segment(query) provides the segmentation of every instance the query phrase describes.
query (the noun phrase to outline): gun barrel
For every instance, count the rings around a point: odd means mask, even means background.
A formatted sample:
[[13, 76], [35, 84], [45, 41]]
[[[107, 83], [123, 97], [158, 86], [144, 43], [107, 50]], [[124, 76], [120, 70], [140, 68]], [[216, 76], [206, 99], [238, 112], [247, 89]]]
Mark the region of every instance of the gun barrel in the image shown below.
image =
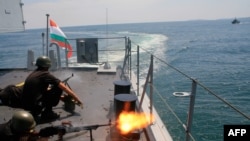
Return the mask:
[[111, 121], [107, 124], [102, 124], [88, 125], [84, 126], [72, 127], [68, 127], [64, 125], [52, 126], [43, 128], [43, 130], [42, 128], [38, 134], [39, 136], [43, 137], [47, 137], [61, 133], [63, 135], [67, 133], [79, 132], [83, 130], [94, 130], [92, 129], [96, 130], [98, 127], [105, 126], [111, 126]]
[[96, 130], [98, 127], [105, 126], [109, 126], [112, 124], [110, 123], [106, 124], [102, 124], [90, 125], [75, 127], [65, 127], [65, 129], [66, 133], [77, 132], [84, 130], [94, 130], [92, 129]]
[[72, 73], [72, 75], [62, 81], [62, 82], [66, 82], [75, 75]]

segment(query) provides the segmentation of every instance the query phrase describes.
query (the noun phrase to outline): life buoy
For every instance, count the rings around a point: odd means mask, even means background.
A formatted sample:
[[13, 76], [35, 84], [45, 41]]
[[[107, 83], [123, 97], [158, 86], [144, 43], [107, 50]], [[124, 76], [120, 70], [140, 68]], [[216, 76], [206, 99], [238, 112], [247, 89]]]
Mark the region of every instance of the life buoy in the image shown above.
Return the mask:
[[174, 92], [173, 95], [179, 97], [183, 97], [190, 96], [192, 94], [189, 92]]

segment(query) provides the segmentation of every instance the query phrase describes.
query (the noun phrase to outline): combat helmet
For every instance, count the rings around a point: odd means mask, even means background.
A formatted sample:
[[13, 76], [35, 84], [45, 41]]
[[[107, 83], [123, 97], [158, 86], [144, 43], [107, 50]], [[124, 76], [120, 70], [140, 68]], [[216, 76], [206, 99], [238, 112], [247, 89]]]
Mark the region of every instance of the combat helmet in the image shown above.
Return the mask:
[[14, 113], [12, 117], [11, 124], [12, 129], [17, 132], [32, 132], [36, 125], [36, 123], [33, 117], [29, 112], [25, 111], [18, 111]]
[[48, 67], [48, 69], [51, 65], [51, 60], [46, 56], [41, 56], [37, 58], [36, 62], [36, 66], [41, 67]]

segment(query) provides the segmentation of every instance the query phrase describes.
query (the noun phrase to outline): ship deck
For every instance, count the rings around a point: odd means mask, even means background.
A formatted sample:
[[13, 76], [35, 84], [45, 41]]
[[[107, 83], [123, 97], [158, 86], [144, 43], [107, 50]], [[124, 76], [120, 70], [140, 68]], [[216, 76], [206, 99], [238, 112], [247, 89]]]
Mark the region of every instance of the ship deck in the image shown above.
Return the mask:
[[[73, 73], [73, 77], [69, 79], [68, 83], [73, 90], [80, 98], [84, 102], [83, 109], [76, 105], [74, 112], [69, 112], [65, 111], [63, 106], [64, 104], [61, 100], [59, 103], [53, 110], [60, 114], [60, 118], [54, 122], [50, 122], [41, 124], [41, 123], [36, 126], [36, 130], [40, 131], [38, 130], [45, 127], [61, 125], [62, 121], [67, 121], [71, 122], [72, 126], [75, 127], [87, 125], [108, 124], [110, 120], [112, 124], [111, 126], [103, 126], [96, 129], [92, 131], [93, 140], [98, 141], [121, 141], [126, 139], [117, 134], [117, 130], [115, 130], [114, 102], [114, 86], [113, 82], [119, 79], [119, 70], [113, 69], [109, 71], [107, 70], [99, 71], [95, 68], [86, 69], [82, 68], [67, 68], [54, 71], [50, 72], [62, 80], [63, 80], [72, 75]], [[0, 88], [4, 88], [6, 86], [10, 84], [17, 84], [24, 81], [30, 72], [25, 69], [14, 69], [16, 70], [0, 69]], [[83, 131], [66, 134], [63, 136], [63, 140], [77, 141], [82, 140], [87, 141], [91, 140], [89, 130], [83, 130]], [[11, 117], [14, 111], [19, 110], [18, 108], [13, 108], [6, 106], [0, 106], [0, 123], [7, 122]], [[145, 135], [141, 134], [139, 139], [144, 141], [147, 140]], [[49, 138], [49, 140], [57, 140], [58, 136], [55, 135]]]

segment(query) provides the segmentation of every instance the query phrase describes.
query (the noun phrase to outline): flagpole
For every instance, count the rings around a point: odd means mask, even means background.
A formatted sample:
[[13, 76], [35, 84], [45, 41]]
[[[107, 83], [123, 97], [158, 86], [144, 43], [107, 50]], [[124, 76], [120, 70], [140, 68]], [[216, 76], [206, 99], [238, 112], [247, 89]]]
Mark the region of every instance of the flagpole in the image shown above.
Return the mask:
[[48, 34], [49, 30], [48, 32], [49, 28], [48, 26], [49, 20], [49, 14], [46, 14], [47, 18], [47, 22], [46, 35], [47, 39], [46, 37], [46, 56], [48, 56], [48, 39], [49, 41], [48, 37], [49, 39]]

